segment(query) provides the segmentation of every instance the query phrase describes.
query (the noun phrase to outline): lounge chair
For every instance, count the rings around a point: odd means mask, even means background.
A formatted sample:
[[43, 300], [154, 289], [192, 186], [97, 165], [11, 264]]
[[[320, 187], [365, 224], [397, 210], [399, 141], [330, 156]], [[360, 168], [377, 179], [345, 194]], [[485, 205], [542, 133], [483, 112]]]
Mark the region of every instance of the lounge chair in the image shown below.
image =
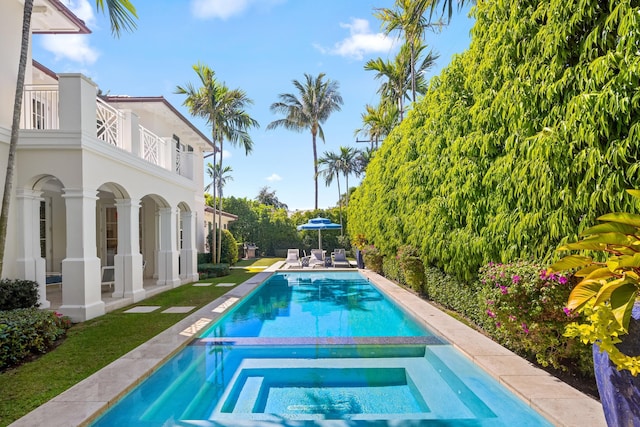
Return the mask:
[[103, 266], [101, 269], [101, 286], [108, 286], [111, 291], [115, 284], [115, 266]]
[[287, 268], [291, 268], [292, 266], [297, 267], [301, 267], [302, 265], [299, 256], [299, 250], [297, 249], [288, 249], [287, 257], [285, 261], [285, 265]]
[[337, 249], [333, 252], [332, 257], [332, 262], [334, 267], [343, 268], [350, 268], [351, 266], [350, 262], [348, 261], [346, 257], [346, 253], [344, 249]]
[[311, 255], [309, 261], [309, 266], [315, 268], [316, 266], [325, 267], [324, 253], [322, 250], [318, 249], [312, 249], [311, 251]]

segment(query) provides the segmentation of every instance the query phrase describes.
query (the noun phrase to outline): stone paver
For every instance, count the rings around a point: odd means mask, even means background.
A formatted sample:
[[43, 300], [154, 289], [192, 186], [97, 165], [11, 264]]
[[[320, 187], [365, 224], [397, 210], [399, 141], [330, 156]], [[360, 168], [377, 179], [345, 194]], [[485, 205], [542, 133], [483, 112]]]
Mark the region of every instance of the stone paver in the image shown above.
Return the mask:
[[215, 285], [217, 287], [231, 287], [237, 285], [234, 283], [220, 283]]
[[171, 307], [162, 311], [161, 313], [174, 314], [180, 314], [187, 313], [195, 309], [195, 306], [174, 306], [176, 307]]
[[212, 285], [212, 283], [210, 282], [200, 282], [192, 285], [192, 286], [199, 287], [207, 287]]
[[137, 306], [125, 311], [124, 313], [150, 313], [162, 307], [160, 306]]

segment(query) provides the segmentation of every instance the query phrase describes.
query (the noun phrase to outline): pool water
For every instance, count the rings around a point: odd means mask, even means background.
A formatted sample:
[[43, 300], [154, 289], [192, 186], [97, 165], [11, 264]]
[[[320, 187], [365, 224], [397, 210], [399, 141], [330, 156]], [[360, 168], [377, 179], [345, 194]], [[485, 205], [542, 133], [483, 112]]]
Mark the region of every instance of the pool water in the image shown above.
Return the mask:
[[94, 422], [95, 426], [135, 425], [140, 426], [276, 426], [280, 425], [383, 426], [417, 426], [421, 425], [466, 426], [549, 426], [548, 422], [447, 343], [416, 322], [357, 273], [323, 273], [276, 274], [274, 275], [123, 398]]
[[248, 297], [246, 301], [226, 315], [223, 321], [218, 322], [201, 335], [204, 337], [358, 337], [391, 336], [395, 337], [432, 335], [429, 331], [422, 327], [394, 304], [357, 272], [335, 273], [337, 272], [305, 273], [276, 274]]

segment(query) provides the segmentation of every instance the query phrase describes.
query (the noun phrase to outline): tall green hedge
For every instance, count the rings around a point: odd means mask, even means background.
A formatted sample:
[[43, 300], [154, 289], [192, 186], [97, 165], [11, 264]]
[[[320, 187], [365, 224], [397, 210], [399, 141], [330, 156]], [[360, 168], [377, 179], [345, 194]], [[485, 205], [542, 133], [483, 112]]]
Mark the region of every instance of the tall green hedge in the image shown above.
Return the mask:
[[639, 211], [624, 194], [625, 188], [637, 188], [640, 163], [640, 2], [636, 0], [601, 1], [593, 0], [509, 0], [498, 2], [478, 2], [473, 12], [476, 18], [469, 50], [453, 59], [452, 63], [431, 81], [429, 91], [384, 142], [367, 169], [365, 179], [353, 195], [348, 208], [349, 233], [353, 236], [361, 234], [385, 254], [393, 254], [405, 243], [420, 248], [423, 260], [463, 279], [470, 279], [487, 262], [533, 257], [544, 259], [551, 257], [560, 241], [573, 238], [585, 227], [593, 224], [599, 215], [612, 211]]

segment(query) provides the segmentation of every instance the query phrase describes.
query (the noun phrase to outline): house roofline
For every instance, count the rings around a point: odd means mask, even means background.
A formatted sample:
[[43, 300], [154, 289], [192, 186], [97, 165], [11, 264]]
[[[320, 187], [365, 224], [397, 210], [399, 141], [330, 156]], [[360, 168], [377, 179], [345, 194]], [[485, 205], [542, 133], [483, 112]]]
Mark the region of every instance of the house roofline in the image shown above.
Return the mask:
[[161, 102], [203, 139], [213, 148], [215, 148], [213, 142], [206, 136], [191, 122], [162, 96], [156, 96], [154, 97], [150, 96], [144, 97], [122, 96], [111, 95], [102, 97], [108, 102], [112, 102], [125, 103], [129, 102], [133, 103], [150, 102]]
[[89, 34], [92, 32], [86, 25], [83, 20], [79, 18], [67, 7], [59, 0], [47, 0], [50, 4], [74, 24], [78, 27], [78, 31], [73, 33], [62, 31], [38, 31], [37, 34]]
[[41, 63], [37, 61], [34, 59], [32, 59], [33, 66], [49, 76], [56, 80], [58, 80], [58, 75], [53, 71]]
[[[237, 220], [238, 218], [238, 216], [224, 211], [221, 211], [222, 216], [224, 216], [232, 219], [233, 220]], [[210, 212], [216, 214], [220, 211], [209, 206], [205, 206], [205, 212]]]

